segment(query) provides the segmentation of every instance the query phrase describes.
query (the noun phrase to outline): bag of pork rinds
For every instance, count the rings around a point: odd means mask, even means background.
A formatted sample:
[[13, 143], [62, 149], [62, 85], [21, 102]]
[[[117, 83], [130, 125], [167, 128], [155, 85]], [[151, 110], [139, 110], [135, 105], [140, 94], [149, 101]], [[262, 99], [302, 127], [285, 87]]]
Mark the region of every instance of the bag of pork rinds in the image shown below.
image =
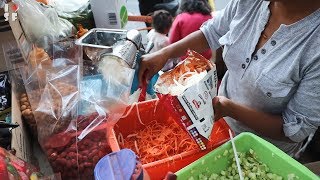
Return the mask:
[[183, 128], [187, 131], [192, 138], [199, 146], [201, 150], [207, 149], [214, 122], [214, 113], [212, 104], [212, 100], [217, 94], [217, 77], [216, 66], [195, 51], [189, 50], [187, 58], [176, 66], [173, 70], [163, 73], [159, 78], [155, 86], [155, 90], [162, 95], [161, 100], [171, 113], [175, 121]]

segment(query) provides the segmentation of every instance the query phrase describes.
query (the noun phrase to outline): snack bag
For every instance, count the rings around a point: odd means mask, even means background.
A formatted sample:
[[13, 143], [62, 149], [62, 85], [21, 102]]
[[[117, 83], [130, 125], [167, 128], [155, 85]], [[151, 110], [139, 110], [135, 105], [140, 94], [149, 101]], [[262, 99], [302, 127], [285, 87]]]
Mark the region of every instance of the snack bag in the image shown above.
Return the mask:
[[217, 76], [216, 67], [208, 60], [194, 51], [188, 50], [188, 57], [174, 68], [173, 70], [163, 73], [158, 80], [155, 86], [155, 91], [164, 95], [160, 98], [171, 113], [178, 124], [187, 131], [192, 138], [199, 146], [201, 150], [205, 150], [208, 146], [210, 137], [214, 122], [214, 113], [212, 104], [212, 100], [217, 94]]
[[0, 119], [1, 121], [5, 121], [10, 114], [11, 110], [11, 84], [9, 79], [9, 75], [8, 72], [3, 72], [1, 73], [0, 74]]
[[13, 180], [18, 179], [25, 180], [32, 179], [32, 177], [41, 177], [41, 175], [37, 169], [34, 166], [30, 165], [11, 154], [4, 149], [0, 147], [0, 179], [5, 180]]

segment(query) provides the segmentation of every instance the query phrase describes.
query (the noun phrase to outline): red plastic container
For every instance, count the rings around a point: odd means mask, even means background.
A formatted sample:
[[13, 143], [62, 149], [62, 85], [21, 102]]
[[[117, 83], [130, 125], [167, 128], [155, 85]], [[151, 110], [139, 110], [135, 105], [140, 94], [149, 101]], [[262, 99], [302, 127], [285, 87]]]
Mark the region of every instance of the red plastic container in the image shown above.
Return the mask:
[[[109, 142], [112, 150], [116, 151], [120, 150], [119, 145], [117, 141], [118, 134], [121, 133], [125, 137], [130, 134], [138, 130], [145, 128], [145, 124], [149, 124], [147, 123], [155, 120], [159, 123], [167, 123], [168, 121], [172, 122], [170, 113], [163, 104], [159, 101], [155, 100], [150, 100], [152, 101], [147, 101], [136, 104], [132, 109], [128, 116], [120, 120], [115, 126], [112, 133], [109, 133]], [[229, 140], [229, 136], [228, 131], [229, 127], [223, 119], [215, 122], [210, 141], [209, 146], [204, 152], [198, 149], [192, 151], [186, 152], [167, 158], [147, 164], [143, 164], [144, 169], [145, 169], [153, 180], [159, 179], [163, 179], [168, 171], [175, 172], [186, 166], [196, 160], [208, 153], [213, 149], [220, 145]], [[138, 115], [139, 116], [143, 124], [142, 125], [139, 121]], [[137, 113], [139, 110], [139, 114]], [[129, 110], [130, 108], [126, 109]]]

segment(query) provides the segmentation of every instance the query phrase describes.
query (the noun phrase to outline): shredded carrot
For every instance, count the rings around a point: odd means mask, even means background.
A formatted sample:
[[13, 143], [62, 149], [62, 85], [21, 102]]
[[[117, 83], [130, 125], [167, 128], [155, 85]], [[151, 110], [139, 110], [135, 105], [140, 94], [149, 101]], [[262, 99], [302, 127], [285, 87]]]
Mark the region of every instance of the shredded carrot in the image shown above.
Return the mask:
[[130, 109], [126, 112], [127, 113], [120, 118], [125, 118], [130, 114], [136, 103], [133, 103], [130, 108]]
[[137, 136], [137, 134], [130, 134], [126, 137], [129, 138]]
[[163, 159], [186, 152], [193, 150], [198, 148], [197, 144], [193, 142], [193, 141], [185, 131], [179, 126], [175, 122], [171, 121], [164, 124], [161, 124], [156, 121], [152, 121], [146, 125], [144, 129], [134, 132], [126, 137], [123, 145], [119, 142], [122, 148], [127, 148], [131, 149], [135, 151], [139, 157], [142, 163], [145, 164]]
[[77, 34], [77, 38], [79, 38], [83, 36], [84, 34], [88, 32], [88, 29], [86, 29], [80, 24], [77, 25], [79, 30], [78, 30]]
[[139, 109], [138, 108], [138, 104], [136, 104], [137, 116], [139, 120], [139, 121], [142, 125], [146, 125], [142, 122], [140, 115]]
[[160, 99], [157, 99], [155, 104], [154, 113], [156, 112], [158, 106], [159, 100]]
[[139, 148], [138, 147], [136, 139], [134, 142], [137, 154], [138, 153], [139, 155]]
[[188, 51], [188, 56], [183, 62], [179, 64], [172, 70], [166, 72], [161, 75], [157, 83], [160, 87], [164, 86], [166, 87], [170, 87], [171, 85], [175, 86], [180, 85], [180, 86], [184, 86], [188, 79], [189, 78], [195, 74], [198, 74], [202, 72], [209, 71], [212, 67], [212, 66], [211, 62], [199, 54], [193, 51]]
[[118, 138], [118, 142], [123, 145], [124, 145], [124, 139], [122, 134], [120, 133], [119, 132]]

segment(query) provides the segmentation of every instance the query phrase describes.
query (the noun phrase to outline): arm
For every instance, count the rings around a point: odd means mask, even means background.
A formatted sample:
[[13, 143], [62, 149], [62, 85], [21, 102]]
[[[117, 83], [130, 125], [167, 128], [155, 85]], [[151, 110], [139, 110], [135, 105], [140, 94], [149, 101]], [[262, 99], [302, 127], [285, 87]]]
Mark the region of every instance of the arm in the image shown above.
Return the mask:
[[185, 55], [186, 51], [190, 49], [201, 52], [209, 48], [209, 46], [206, 40], [206, 39], [201, 31], [196, 31], [183, 39], [164, 48], [151, 54], [144, 55], [142, 61], [143, 61], [141, 65], [140, 65], [138, 77], [139, 77], [139, 83], [142, 84], [142, 80], [144, 79], [149, 80], [156, 73], [163, 68], [163, 67], [166, 63], [168, 59], [175, 58]]
[[177, 42], [170, 45], [163, 49], [162, 54], [167, 58], [176, 58], [185, 55], [186, 51], [189, 49], [195, 50], [196, 51], [201, 52], [209, 48], [208, 42], [207, 41], [203, 33], [199, 30], [197, 31], [192, 33], [186, 37]]
[[232, 117], [232, 118], [245, 124], [250, 128], [267, 137], [279, 140], [293, 142], [301, 142], [307, 138], [310, 134], [315, 133], [320, 125], [320, 95], [320, 71], [319, 73], [320, 65], [320, 56], [319, 52], [314, 52], [318, 54], [317, 58], [313, 59], [312, 62], [305, 71], [303, 76], [294, 95], [289, 101], [285, 110], [279, 115], [274, 115], [258, 111], [253, 109], [236, 103], [224, 97], [216, 97], [213, 102], [215, 111], [215, 119], [226, 116]]
[[236, 103], [224, 97], [219, 96], [214, 99], [214, 105], [216, 114], [215, 115], [216, 120], [225, 116], [228, 116], [239, 121], [243, 123], [250, 128], [258, 132], [262, 135], [270, 138], [279, 140], [284, 141], [293, 142], [289, 138], [285, 136], [283, 129], [283, 121], [282, 116], [278, 115], [274, 115], [258, 111], [253, 109]]
[[143, 55], [138, 74], [139, 82], [141, 85], [143, 80], [148, 80], [155, 74], [162, 69], [168, 59], [172, 58], [176, 58], [185, 55], [186, 50], [191, 49], [196, 51], [201, 52], [210, 48], [214, 50], [220, 47], [220, 45], [218, 41], [220, 37], [227, 33], [229, 30], [229, 26], [236, 12], [239, 0], [232, 0], [222, 12], [218, 15], [207, 22], [200, 30], [190, 34], [186, 37], [181, 40], [170, 45], [160, 51], [151, 54]]

